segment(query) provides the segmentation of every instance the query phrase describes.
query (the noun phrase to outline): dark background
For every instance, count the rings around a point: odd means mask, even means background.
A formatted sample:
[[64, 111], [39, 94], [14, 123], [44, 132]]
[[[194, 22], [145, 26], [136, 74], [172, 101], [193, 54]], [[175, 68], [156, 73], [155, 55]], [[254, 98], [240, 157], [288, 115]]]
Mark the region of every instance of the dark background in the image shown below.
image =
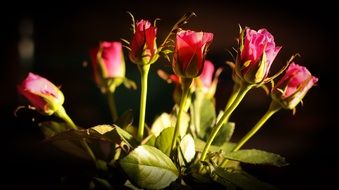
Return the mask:
[[[319, 80], [318, 86], [314, 87], [304, 99], [304, 106], [298, 106], [294, 117], [291, 111], [283, 110], [274, 115], [265, 126], [245, 147], [252, 148], [259, 148], [280, 154], [286, 157], [290, 165], [282, 168], [264, 167], [248, 167], [248, 171], [264, 181], [271, 183], [282, 189], [299, 189], [316, 188], [327, 189], [336, 185], [338, 161], [336, 142], [338, 131], [334, 123], [334, 114], [331, 110], [336, 110], [336, 103], [333, 94], [334, 89], [337, 40], [335, 31], [334, 6], [325, 2], [301, 4], [286, 1], [272, 4], [256, 3], [217, 3], [197, 1], [188, 1], [182, 2], [168, 1], [164, 3], [153, 1], [134, 2], [70, 3], [62, 3], [53, 1], [37, 3], [16, 3], [0, 7], [1, 41], [0, 76], [1, 96], [0, 101], [1, 185], [10, 185], [14, 188], [56, 189], [60, 187], [60, 178], [67, 175], [74, 176], [84, 171], [85, 162], [79, 162], [74, 158], [40, 142], [44, 138], [35, 123], [29, 122], [34, 113], [21, 114], [19, 118], [14, 117], [14, 111], [18, 105], [27, 105], [27, 101], [16, 93], [16, 86], [30, 71], [45, 77], [60, 86], [66, 98], [64, 105], [69, 114], [78, 125], [87, 127], [110, 122], [109, 112], [104, 98], [94, 84], [88, 51], [101, 40], [118, 40], [122, 38], [130, 40], [132, 34], [129, 29], [131, 21], [126, 11], [132, 12], [137, 20], [161, 18], [158, 24], [158, 44], [162, 41], [174, 22], [187, 12], [194, 11], [198, 16], [192, 19], [186, 27], [199, 31], [206, 31], [214, 33], [214, 39], [207, 56], [215, 65], [226, 68], [220, 79], [217, 95], [217, 107], [222, 110], [232, 87], [231, 72], [224, 62], [232, 57], [226, 52], [234, 46], [238, 31], [238, 24], [256, 29], [265, 27], [274, 35], [276, 44], [284, 46], [272, 67], [272, 73], [280, 68], [292, 54], [300, 52], [301, 56], [295, 61], [307, 67]], [[238, 140], [264, 112], [271, 100], [259, 89], [250, 92], [231, 118], [238, 126], [233, 141]], [[151, 123], [156, 115], [164, 111], [170, 112], [172, 104], [171, 93], [174, 88], [158, 78], [154, 71], [161, 67], [169, 69], [169, 65], [162, 58], [150, 70], [147, 123]], [[139, 91], [135, 92], [120, 87], [116, 95], [120, 113], [128, 109], [133, 109], [137, 121]], [[28, 59], [22, 58], [18, 52], [18, 46], [29, 47], [30, 43], [34, 44], [34, 56]], [[138, 82], [139, 74], [136, 67], [126, 59], [128, 77]], [[33, 27], [33, 32], [29, 33], [26, 27], [30, 22]]]

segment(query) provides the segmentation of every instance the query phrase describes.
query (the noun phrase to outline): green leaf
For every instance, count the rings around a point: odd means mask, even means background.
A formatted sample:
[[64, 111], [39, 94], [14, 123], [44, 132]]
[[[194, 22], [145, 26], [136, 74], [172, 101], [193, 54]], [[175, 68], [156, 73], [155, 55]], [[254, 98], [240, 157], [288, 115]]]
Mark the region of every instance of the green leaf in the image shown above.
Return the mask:
[[155, 143], [155, 147], [162, 151], [162, 152], [168, 156], [170, 155], [172, 141], [174, 133], [174, 127], [167, 127], [169, 128], [165, 128], [156, 139]]
[[276, 188], [269, 184], [260, 181], [254, 177], [244, 172], [240, 171], [234, 171], [230, 172], [225, 170], [222, 168], [216, 168], [213, 173], [213, 179], [223, 185], [228, 187], [234, 185], [244, 190], [275, 190]]
[[133, 121], [133, 112], [132, 110], [128, 110], [122, 114], [115, 122], [114, 124], [118, 126], [123, 129], [125, 129], [130, 126], [132, 125]]
[[156, 138], [153, 134], [149, 136], [144, 139], [145, 144], [144, 142], [144, 144], [151, 146], [155, 146], [155, 144]]
[[119, 127], [115, 125], [114, 126], [116, 130], [116, 131], [120, 137], [121, 137], [123, 141], [127, 143], [128, 145], [132, 147], [136, 147], [138, 144], [138, 143], [134, 137], [130, 134], [124, 130]]
[[[221, 150], [225, 153], [231, 152], [230, 151], [234, 148], [236, 144], [234, 143], [229, 142], [225, 142], [222, 146], [219, 146], [211, 145], [209, 151], [212, 152], [217, 152]], [[201, 140], [197, 138], [194, 139], [196, 150], [202, 152], [206, 144], [206, 142]]]
[[105, 179], [97, 177], [93, 177], [93, 181], [92, 181], [94, 186], [96, 187], [94, 188], [101, 189], [112, 189], [112, 187], [109, 182]]
[[70, 130], [59, 133], [53, 136], [46, 139], [45, 141], [49, 141], [66, 140], [81, 140], [85, 138], [86, 139], [90, 139], [94, 140], [107, 142], [111, 142], [111, 140], [103, 135], [94, 130], [90, 129], [80, 129], [78, 130]]
[[115, 129], [114, 128], [114, 127], [110, 125], [98, 125], [91, 128], [92, 129], [99, 133], [103, 135]]
[[82, 145], [78, 141], [62, 140], [58, 140], [58, 141], [49, 142], [52, 144], [56, 147], [62, 151], [63, 151], [71, 155], [78, 157], [82, 159], [89, 160], [91, 159], [88, 154], [88, 153], [83, 150]]
[[127, 187], [132, 190], [143, 190], [135, 186], [128, 180], [127, 180], [124, 185], [126, 187]]
[[63, 122], [50, 121], [47, 121], [39, 123], [39, 126], [46, 138], [47, 137], [51, 137], [59, 133], [64, 132], [69, 130], [69, 128], [67, 124]]
[[215, 138], [212, 144], [213, 145], [215, 145], [220, 146], [226, 142], [229, 142], [233, 134], [235, 126], [235, 123], [233, 122], [228, 122], [224, 124], [223, 124], [221, 128]]
[[205, 136], [206, 130], [206, 129], [211, 127], [214, 122], [216, 118], [215, 109], [215, 107], [212, 101], [206, 98], [204, 98], [201, 105], [200, 116], [200, 136]]
[[195, 146], [193, 138], [190, 134], [186, 134], [182, 140], [181, 139], [180, 145], [181, 153], [179, 155], [179, 161], [180, 165], [184, 165], [186, 161], [187, 163], [191, 162], [195, 155]]
[[244, 150], [239, 150], [235, 152], [231, 152], [224, 155], [224, 157], [229, 159], [251, 164], [264, 164], [276, 166], [280, 167], [283, 166], [287, 165], [285, 158], [277, 154], [272, 153], [260, 150], [252, 149], [242, 149]]
[[[176, 118], [174, 115], [166, 113], [162, 113], [159, 117], [157, 117], [153, 123], [151, 128], [151, 132], [157, 137], [165, 128], [171, 127], [175, 127], [176, 122]], [[181, 121], [182, 121], [181, 126], [179, 133], [182, 138], [186, 133], [189, 123], [189, 119], [190, 119], [187, 113], [183, 113]]]
[[210, 128], [213, 124], [216, 118], [215, 109], [215, 107], [212, 101], [206, 97], [204, 93], [200, 91], [196, 91], [194, 95], [193, 108], [193, 114], [192, 116], [193, 120], [193, 124], [195, 128], [196, 133], [199, 138], [204, 139], [206, 138], [206, 133]]
[[152, 125], [151, 130], [151, 131], [156, 137], [159, 136], [163, 129], [167, 128], [172, 126], [172, 123], [173, 121], [170, 114], [166, 113], [162, 113], [159, 117], [156, 118]]
[[127, 132], [116, 125], [110, 126], [112, 125], [97, 125], [99, 126], [91, 127], [92, 131], [95, 131], [109, 139], [111, 143], [117, 143], [119, 144], [121, 140], [131, 147], [136, 147], [138, 144], [136, 140], [134, 139], [132, 135]]
[[133, 147], [137, 147], [138, 146], [138, 142], [134, 139], [132, 135], [127, 132], [119, 127], [115, 125], [112, 126], [108, 125], [97, 125], [99, 126], [92, 127], [91, 130], [96, 131], [102, 134], [105, 138], [109, 139], [109, 143], [98, 141], [91, 142], [91, 147], [96, 156], [105, 160], [111, 160], [110, 164], [114, 166], [115, 161], [119, 159], [124, 154], [130, 152]]
[[109, 160], [113, 157], [116, 143], [117, 144], [120, 144], [122, 140], [121, 138], [116, 132], [114, 127], [110, 125], [97, 125], [97, 126], [90, 128], [93, 130], [99, 133], [104, 136], [110, 140], [110, 142], [91, 142], [91, 148], [92, 150], [95, 154], [97, 158], [107, 159]]
[[90, 159], [87, 153], [83, 150], [81, 145], [80, 145], [79, 141], [73, 141], [69, 139], [66, 138], [57, 140], [52, 140], [54, 135], [55, 136], [69, 131], [69, 128], [67, 124], [62, 122], [48, 121], [44, 122], [39, 123], [39, 126], [46, 138], [45, 142], [51, 143], [52, 144], [59, 149], [65, 152], [74, 156], [76, 156], [83, 159]]
[[[85, 159], [90, 159], [88, 153], [84, 151], [83, 146], [79, 143], [85, 138], [97, 158], [105, 159], [111, 152], [113, 150], [110, 144], [113, 144], [120, 139], [118, 135], [116, 138], [114, 138], [118, 140], [113, 141], [113, 139], [105, 135], [101, 134], [95, 130], [91, 129], [80, 129], [78, 130], [69, 130], [55, 135], [44, 140], [46, 141], [55, 145], [60, 149], [73, 155], [81, 157]], [[107, 130], [103, 127], [98, 131], [103, 130]]]
[[131, 152], [127, 156], [120, 160], [120, 164], [122, 168], [128, 176], [130, 181], [135, 185], [142, 188], [149, 189], [161, 189], [167, 187], [173, 181], [177, 179], [178, 175], [178, 171], [171, 159], [159, 150], [154, 147], [146, 145], [139, 146]]
[[[188, 127], [189, 127], [190, 119], [190, 117], [188, 113], [184, 112], [183, 112], [181, 116], [182, 118], [181, 117], [180, 132], [179, 130], [180, 137], [184, 137], [186, 135]], [[175, 127], [176, 121], [177, 120], [176, 116], [174, 116], [172, 115], [174, 123], [173, 127]]]
[[[137, 136], [137, 131], [138, 131], [137, 127], [133, 126], [134, 125], [130, 125], [124, 128], [122, 129], [127, 132], [133, 136], [135, 139]], [[146, 123], [145, 125], [146, 131], [144, 132], [148, 132], [148, 128]], [[145, 135], [148, 135], [148, 133], [145, 133]]]

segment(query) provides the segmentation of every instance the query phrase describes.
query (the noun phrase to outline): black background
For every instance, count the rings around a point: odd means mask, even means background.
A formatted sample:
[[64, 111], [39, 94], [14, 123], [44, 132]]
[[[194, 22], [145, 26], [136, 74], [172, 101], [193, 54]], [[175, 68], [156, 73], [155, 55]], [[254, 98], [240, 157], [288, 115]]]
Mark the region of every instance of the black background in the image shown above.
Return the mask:
[[[69, 114], [79, 126], [89, 127], [97, 124], [110, 123], [109, 111], [102, 96], [93, 81], [91, 68], [82, 66], [90, 63], [88, 52], [90, 48], [96, 46], [100, 40], [117, 40], [121, 38], [130, 39], [132, 33], [129, 29], [131, 21], [126, 11], [132, 12], [137, 20], [161, 18], [158, 24], [158, 44], [162, 41], [173, 23], [186, 12], [193, 11], [199, 16], [192, 18], [186, 28], [214, 33], [214, 40], [206, 57], [225, 70], [221, 77], [216, 96], [218, 109], [222, 109], [232, 87], [230, 69], [223, 63], [231, 58], [227, 51], [234, 45], [238, 32], [238, 24], [256, 29], [265, 27], [274, 35], [276, 44], [284, 46], [272, 67], [272, 72], [277, 71], [293, 53], [300, 53], [301, 57], [297, 58], [296, 62], [307, 67], [319, 80], [318, 86], [314, 87], [304, 99], [304, 106], [298, 106], [295, 115], [285, 110], [278, 112], [246, 146], [248, 148], [258, 148], [281, 154], [286, 157], [290, 165], [282, 168], [264, 167], [259, 166], [247, 167], [248, 171], [264, 181], [271, 183], [282, 189], [299, 189], [316, 188], [327, 189], [336, 185], [336, 173], [338, 168], [336, 140], [338, 135], [334, 120], [335, 115], [332, 110], [336, 110], [336, 103], [334, 95], [337, 41], [335, 30], [334, 6], [323, 1], [316, 3], [293, 3], [287, 1], [267, 4], [261, 3], [224, 3], [196, 1], [187, 1], [183, 2], [169, 1], [165, 3], [154, 1], [135, 2], [131, 1], [122, 2], [80, 3], [63, 3], [55, 1], [37, 3], [17, 3], [0, 7], [0, 26], [1, 51], [0, 64], [0, 85], [2, 89], [0, 94], [0, 130], [1, 184], [12, 188], [59, 189], [61, 176], [75, 176], [85, 171], [86, 162], [82, 162], [47, 145], [40, 143], [43, 137], [36, 125], [30, 121], [30, 114], [15, 118], [13, 113], [16, 107], [28, 104], [16, 91], [16, 85], [31, 71], [45, 77], [61, 86], [66, 99], [64, 105]], [[238, 140], [264, 112], [270, 101], [260, 89], [250, 92], [231, 118], [238, 124], [233, 141]], [[152, 68], [150, 76], [147, 123], [151, 123], [156, 115], [164, 111], [170, 111], [172, 104], [171, 95], [173, 88], [157, 77], [154, 71], [161, 67], [170, 68], [166, 61], [160, 59]], [[33, 39], [35, 49], [32, 64], [28, 64], [19, 59], [17, 48], [20, 41], [19, 29], [20, 23], [32, 20], [34, 28]], [[133, 109], [137, 121], [139, 91], [133, 92], [120, 87], [116, 95], [120, 113], [127, 109]], [[126, 59], [127, 76], [138, 82], [139, 75], [136, 67]]]

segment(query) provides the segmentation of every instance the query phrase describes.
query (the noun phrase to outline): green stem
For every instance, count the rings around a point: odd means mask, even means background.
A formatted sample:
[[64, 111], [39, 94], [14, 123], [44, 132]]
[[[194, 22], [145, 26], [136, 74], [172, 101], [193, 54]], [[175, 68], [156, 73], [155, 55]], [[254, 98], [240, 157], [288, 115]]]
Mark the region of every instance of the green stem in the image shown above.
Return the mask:
[[[238, 151], [252, 136], [256, 133], [271, 116], [275, 113], [281, 109], [281, 106], [276, 103], [277, 102], [272, 101], [268, 110], [250, 131], [241, 139], [233, 149], [232, 152]], [[226, 159], [222, 162], [221, 167], [225, 167], [228, 161], [228, 159]]]
[[234, 84], [233, 90], [231, 96], [230, 96], [226, 105], [225, 110], [228, 110], [233, 103], [236, 98], [238, 95], [240, 91], [240, 86], [238, 84]]
[[252, 87], [252, 85], [242, 85], [244, 86], [240, 86], [240, 88], [238, 94], [231, 105], [228, 109], [225, 109], [225, 111], [223, 115], [217, 123], [216, 126], [214, 126], [212, 131], [203, 150], [200, 160], [203, 161], [205, 160], [206, 156], [211, 145], [217, 134], [225, 122], [227, 122], [230, 116], [235, 109], [239, 104], [246, 94]]
[[62, 107], [57, 111], [55, 113], [58, 117], [63, 119], [71, 128], [71, 129], [76, 130], [78, 130], [78, 128], [74, 123], [70, 117], [69, 117], [64, 108], [65, 107]]
[[139, 123], [137, 139], [141, 142], [143, 138], [144, 131], [145, 117], [146, 110], [147, 92], [147, 87], [148, 75], [150, 67], [150, 64], [146, 65], [138, 65], [139, 70], [141, 74], [141, 89], [140, 102], [139, 119]]
[[114, 92], [109, 91], [108, 90], [106, 94], [108, 103], [111, 113], [111, 117], [112, 115], [113, 122], [118, 118], [118, 114], [117, 112], [115, 100], [114, 96]]
[[[70, 117], [68, 115], [63, 107], [62, 107], [57, 111], [55, 113], [56, 115], [61, 118], [74, 130], [78, 130], [78, 128], [74, 123]], [[93, 152], [87, 143], [85, 139], [83, 139], [79, 141], [83, 147], [86, 151], [90, 157], [91, 157], [95, 164], [96, 166], [96, 158]]]
[[171, 154], [169, 155], [173, 155], [174, 151], [176, 147], [179, 134], [181, 127], [182, 113], [183, 115], [185, 105], [190, 91], [190, 86], [192, 82], [192, 78], [181, 78], [182, 89], [182, 93], [177, 118], [176, 124], [173, 137], [172, 139], [171, 150]]

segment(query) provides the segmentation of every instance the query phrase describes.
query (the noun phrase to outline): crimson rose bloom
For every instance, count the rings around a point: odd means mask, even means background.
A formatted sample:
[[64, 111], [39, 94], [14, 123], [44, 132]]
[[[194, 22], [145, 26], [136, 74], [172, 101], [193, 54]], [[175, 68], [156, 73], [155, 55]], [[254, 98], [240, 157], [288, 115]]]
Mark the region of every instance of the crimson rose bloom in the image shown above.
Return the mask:
[[32, 74], [34, 73], [29, 73], [25, 80], [23, 81], [21, 85], [18, 86], [18, 91], [27, 98], [34, 107], [41, 113], [47, 115], [52, 115], [54, 112], [59, 110], [64, 102], [64, 96], [62, 92], [52, 83], [46, 79], [38, 75]]
[[309, 71], [308, 71], [306, 67], [301, 66], [293, 63], [287, 69], [285, 74], [282, 78], [273, 89], [271, 95], [273, 100], [277, 101], [283, 108], [288, 109], [294, 109], [296, 106], [303, 98], [311, 87], [315, 85], [319, 78], [313, 77]]
[[213, 34], [205, 32], [198, 32], [187, 30], [182, 30], [177, 33], [174, 53], [172, 65], [175, 74], [181, 77], [188, 78], [194, 78], [200, 75], [204, 67], [204, 64], [206, 52], [209, 45], [213, 39]]
[[138, 22], [137, 21], [135, 28], [135, 32], [133, 37], [130, 43], [130, 51], [129, 56], [131, 61], [134, 63], [142, 65], [151, 64], [155, 62], [158, 58], [159, 56], [157, 51], [156, 36], [157, 32], [157, 28], [153, 26], [152, 26], [150, 22], [146, 20], [142, 20]]

